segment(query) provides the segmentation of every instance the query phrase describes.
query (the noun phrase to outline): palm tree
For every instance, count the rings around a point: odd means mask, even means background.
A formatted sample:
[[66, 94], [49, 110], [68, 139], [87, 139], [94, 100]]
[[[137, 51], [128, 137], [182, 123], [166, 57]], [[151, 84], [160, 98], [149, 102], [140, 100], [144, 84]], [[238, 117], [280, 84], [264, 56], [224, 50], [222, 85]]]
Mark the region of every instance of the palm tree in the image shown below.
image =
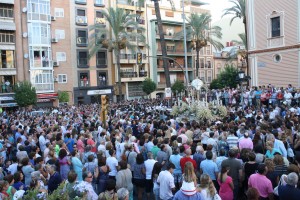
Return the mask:
[[[126, 12], [124, 8], [114, 8], [110, 7], [108, 10], [103, 12], [103, 15], [110, 27], [110, 30], [101, 24], [95, 24], [90, 27], [90, 31], [92, 31], [91, 38], [92, 38], [89, 46], [90, 52], [90, 58], [96, 54], [100, 50], [104, 48], [114, 52], [117, 64], [118, 72], [118, 84], [120, 100], [122, 100], [122, 92], [121, 75], [120, 54], [121, 50], [126, 48], [130, 50], [132, 53], [136, 52], [137, 48], [136, 42], [132, 42], [132, 39], [136, 38], [139, 43], [145, 44], [146, 39], [143, 33], [145, 29], [139, 26], [135, 19], [135, 15], [130, 14]], [[108, 36], [111, 30], [111, 37]], [[127, 31], [129, 29], [133, 30], [131, 32]]]
[[160, 38], [160, 42], [162, 53], [163, 60], [163, 64], [165, 75], [166, 83], [166, 87], [171, 87], [170, 76], [168, 65], [167, 54], [166, 43], [164, 37], [162, 22], [161, 17], [159, 4], [158, 0], [151, 0], [155, 2], [154, 3], [155, 10], [157, 22], [158, 30]]
[[[215, 39], [221, 39], [222, 37], [221, 28], [218, 26], [210, 26], [211, 19], [211, 15], [207, 13], [202, 13], [200, 14], [196, 13], [192, 13], [190, 17], [187, 19], [188, 23], [187, 29], [186, 32], [187, 38], [192, 41], [192, 46], [196, 51], [197, 60], [196, 63], [196, 76], [198, 76], [199, 70], [199, 56], [201, 48], [205, 47], [209, 43], [219, 50], [223, 48], [223, 44]], [[182, 38], [183, 36], [183, 29], [182, 31], [178, 33], [173, 36], [178, 38], [178, 37]]]
[[[230, 21], [230, 26], [236, 18], [238, 18], [242, 19], [244, 26], [245, 34], [243, 39], [245, 43], [244, 42], [245, 46], [247, 52], [248, 49], [247, 44], [247, 28], [246, 11], [246, 0], [230, 0], [230, 2], [234, 4], [232, 7], [225, 9], [224, 10], [224, 14], [221, 16], [229, 15], [233, 16]], [[247, 66], [248, 66], [248, 56], [247, 54], [245, 58], [246, 58]], [[247, 68], [247, 74], [249, 74], [249, 67], [248, 67]]]

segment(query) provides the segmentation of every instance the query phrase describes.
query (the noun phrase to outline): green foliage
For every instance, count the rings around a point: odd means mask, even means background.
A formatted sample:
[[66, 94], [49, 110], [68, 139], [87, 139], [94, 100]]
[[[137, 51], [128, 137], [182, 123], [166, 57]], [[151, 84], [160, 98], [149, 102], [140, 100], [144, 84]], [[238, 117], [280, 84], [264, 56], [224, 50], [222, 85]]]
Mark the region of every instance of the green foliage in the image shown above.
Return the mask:
[[68, 92], [64, 91], [60, 91], [59, 93], [58, 91], [58, 96], [59, 102], [62, 102], [60, 103], [65, 102], [69, 102], [69, 96]]
[[183, 92], [185, 88], [184, 83], [178, 80], [175, 81], [175, 82], [171, 87], [172, 92], [175, 93], [179, 93]]
[[224, 13], [223, 16], [229, 15], [230, 16], [234, 16], [231, 18], [230, 25], [231, 25], [233, 21], [237, 18], [238, 18], [242, 19], [244, 24], [246, 23], [246, 0], [230, 0], [230, 1], [233, 5], [232, 7], [224, 9]]
[[146, 78], [143, 82], [143, 88], [142, 88], [144, 92], [148, 95], [155, 91], [156, 89], [156, 83], [149, 78]]
[[47, 200], [68, 200], [69, 198], [68, 191], [66, 191], [64, 187], [65, 187], [65, 183], [63, 183], [65, 182], [61, 183], [57, 189], [53, 191], [50, 195], [47, 196]]
[[226, 87], [234, 88], [237, 86], [237, 82], [236, 79], [238, 75], [238, 69], [234, 67], [231, 65], [227, 65], [220, 73], [217, 78], [218, 79], [214, 79], [210, 85], [210, 88], [213, 89], [218, 89]]
[[15, 94], [15, 99], [17, 103], [20, 107], [25, 107], [31, 105], [35, 105], [37, 101], [37, 97], [35, 88], [34, 88], [30, 82], [26, 81], [22, 82], [20, 82], [16, 85], [14, 90]]
[[39, 194], [39, 191], [37, 190], [31, 190], [27, 191], [27, 194], [20, 199], [25, 200], [38, 200], [39, 198], [38, 199], [37, 194]]

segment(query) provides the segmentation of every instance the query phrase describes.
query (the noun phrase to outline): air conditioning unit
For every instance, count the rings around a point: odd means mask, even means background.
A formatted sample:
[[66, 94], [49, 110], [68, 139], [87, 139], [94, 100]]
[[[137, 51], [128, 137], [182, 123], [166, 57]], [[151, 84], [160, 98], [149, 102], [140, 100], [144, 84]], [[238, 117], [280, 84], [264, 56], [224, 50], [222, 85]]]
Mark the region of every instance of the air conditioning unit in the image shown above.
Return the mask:
[[56, 17], [55, 16], [51, 16], [51, 21], [55, 21], [56, 19]]
[[53, 67], [58, 67], [59, 66], [59, 62], [57, 61], [53, 61]]
[[56, 38], [52, 38], [51, 41], [53, 43], [57, 43], [58, 41], [58, 39]]

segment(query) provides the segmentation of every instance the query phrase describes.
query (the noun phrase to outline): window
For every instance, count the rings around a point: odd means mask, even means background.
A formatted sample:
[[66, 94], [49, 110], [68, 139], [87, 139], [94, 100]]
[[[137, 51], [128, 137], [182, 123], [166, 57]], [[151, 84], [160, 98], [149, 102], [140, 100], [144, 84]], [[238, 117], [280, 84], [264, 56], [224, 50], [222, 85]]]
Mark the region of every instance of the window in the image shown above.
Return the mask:
[[65, 30], [61, 30], [57, 29], [55, 31], [55, 38], [60, 39], [65, 39]]
[[174, 12], [166, 11], [165, 14], [166, 17], [174, 17]]
[[102, 11], [96, 11], [95, 15], [96, 15], [95, 19], [95, 23], [98, 24], [103, 24], [105, 27], [105, 24], [106, 22], [103, 14]]
[[273, 57], [274, 62], [278, 63], [281, 62], [281, 58], [282, 60], [281, 55], [277, 54], [276, 53]]
[[77, 9], [76, 12], [76, 24], [79, 25], [87, 25], [87, 23], [86, 10], [82, 9]]
[[206, 54], [209, 55], [211, 54], [211, 46], [209, 44], [206, 48]]
[[204, 59], [202, 57], [200, 60], [200, 68], [204, 68]]
[[50, 5], [50, 1], [42, 0], [27, 0], [27, 14], [28, 20], [32, 20], [47, 21], [51, 21]]
[[78, 50], [77, 57], [77, 62], [78, 68], [87, 68], [88, 66], [88, 51], [84, 50], [85, 51], [81, 50], [79, 52]]
[[277, 37], [281, 35], [280, 30], [280, 17], [273, 17], [275, 18], [271, 18], [271, 36], [273, 37]]
[[94, 5], [97, 6], [104, 6], [104, 0], [94, 0]]
[[30, 46], [29, 49], [30, 69], [31, 68], [35, 68], [48, 67], [52, 67], [49, 61], [53, 60], [52, 59], [51, 48], [49, 47], [34, 47]]
[[89, 31], [80, 29], [78, 30], [77, 31], [77, 46], [87, 46], [88, 42], [88, 32]]
[[79, 87], [85, 87], [89, 86], [89, 73], [87, 72], [79, 72], [79, 82], [78, 80], [79, 84]]
[[175, 51], [175, 46], [174, 46], [169, 45], [171, 46], [167, 45], [167, 51]]
[[14, 65], [14, 51], [8, 50], [0, 50], [0, 68], [15, 68]]
[[108, 82], [107, 75], [107, 73], [102, 71], [100, 72], [98, 72], [98, 86], [106, 86]]
[[50, 28], [50, 24], [42, 23], [29, 23], [28, 27], [29, 37], [29, 44], [31, 45], [36, 44], [40, 45], [41, 44], [49, 45], [50, 43], [51, 35]]
[[156, 13], [154, 9], [152, 9], [152, 15], [156, 15]]
[[0, 6], [1, 6], [0, 9], [0, 17], [3, 18], [13, 18], [13, 6], [2, 4]]
[[82, 9], [77, 9], [77, 16], [85, 16], [85, 13], [86, 11]]
[[97, 51], [96, 59], [97, 67], [106, 67], [107, 61], [107, 56], [106, 51], [99, 51], [98, 53]]
[[76, 5], [77, 4], [86, 5], [87, 1], [88, 0], [75, 0]]
[[58, 83], [67, 83], [67, 75], [65, 74], [58, 74], [57, 77], [58, 81], [57, 79]]
[[54, 11], [55, 9], [54, 13], [55, 11], [55, 17], [64, 17], [64, 9], [62, 8], [55, 8]]
[[66, 60], [66, 53], [64, 52], [56, 52], [56, 60], [59, 62], [65, 62]]
[[14, 33], [12, 32], [0, 32], [0, 43], [15, 43], [15, 41], [14, 38], [15, 40]]
[[36, 89], [36, 91], [53, 91], [54, 89], [53, 74], [53, 70], [31, 70], [30, 72], [31, 82]]

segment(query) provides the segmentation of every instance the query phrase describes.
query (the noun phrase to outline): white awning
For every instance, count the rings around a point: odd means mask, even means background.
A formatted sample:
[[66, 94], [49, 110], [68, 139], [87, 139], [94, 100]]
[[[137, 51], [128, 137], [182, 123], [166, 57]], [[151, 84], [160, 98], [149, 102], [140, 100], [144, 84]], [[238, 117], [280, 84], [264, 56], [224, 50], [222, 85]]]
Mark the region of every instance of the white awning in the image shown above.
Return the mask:
[[15, 23], [13, 22], [7, 22], [1, 21], [1, 23], [0, 30], [4, 30], [15, 31], [16, 29]]
[[16, 69], [15, 68], [9, 69], [2, 68], [1, 70], [0, 68], [0, 75], [5, 75], [3, 76], [10, 75], [16, 75]]
[[14, 4], [14, 0], [0, 0], [0, 3], [9, 4]]
[[0, 50], [15, 50], [15, 46], [13, 43], [12, 45], [6, 44], [0, 44]]

